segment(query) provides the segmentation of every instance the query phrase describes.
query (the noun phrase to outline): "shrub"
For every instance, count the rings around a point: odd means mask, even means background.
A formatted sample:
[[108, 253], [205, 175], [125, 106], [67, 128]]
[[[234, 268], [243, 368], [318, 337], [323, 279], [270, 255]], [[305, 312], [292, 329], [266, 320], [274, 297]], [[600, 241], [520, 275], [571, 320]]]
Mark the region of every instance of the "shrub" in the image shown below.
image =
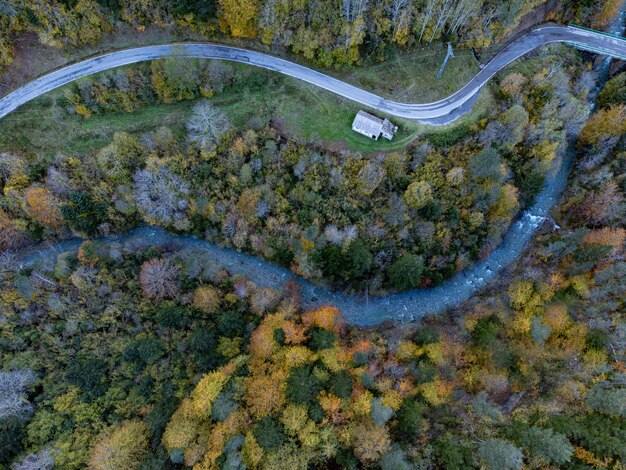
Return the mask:
[[503, 419], [502, 414], [498, 408], [489, 402], [489, 397], [487, 392], [484, 390], [477, 394], [474, 400], [473, 405], [473, 410], [480, 416], [484, 418], [488, 418], [496, 423], [500, 423]]
[[534, 341], [538, 344], [544, 344], [546, 340], [550, 337], [551, 331], [550, 327], [546, 325], [542, 322], [541, 318], [535, 316], [531, 318], [531, 326], [530, 333]]
[[100, 260], [101, 253], [102, 251], [98, 243], [90, 240], [85, 240], [80, 246], [77, 254], [77, 258], [79, 262], [83, 265], [93, 267], [97, 265]]
[[419, 346], [435, 343], [439, 342], [439, 332], [434, 326], [426, 325], [419, 328], [416, 332], [413, 337], [413, 342]]
[[587, 347], [593, 349], [600, 350], [604, 351], [608, 344], [608, 338], [606, 333], [601, 330], [595, 329], [590, 329], [587, 333], [585, 338]]
[[492, 180], [497, 182], [501, 181], [503, 176], [501, 170], [502, 164], [502, 160], [499, 154], [495, 149], [487, 148], [476, 155], [469, 160], [469, 169], [470, 173], [475, 180], [481, 181]]
[[418, 287], [420, 282], [424, 266], [424, 262], [422, 257], [417, 255], [404, 255], [391, 265], [388, 271], [389, 282], [393, 288], [400, 290], [408, 290]]
[[2, 208], [0, 208], [0, 250], [8, 250], [21, 244], [25, 238], [22, 232], [18, 230], [14, 222]]

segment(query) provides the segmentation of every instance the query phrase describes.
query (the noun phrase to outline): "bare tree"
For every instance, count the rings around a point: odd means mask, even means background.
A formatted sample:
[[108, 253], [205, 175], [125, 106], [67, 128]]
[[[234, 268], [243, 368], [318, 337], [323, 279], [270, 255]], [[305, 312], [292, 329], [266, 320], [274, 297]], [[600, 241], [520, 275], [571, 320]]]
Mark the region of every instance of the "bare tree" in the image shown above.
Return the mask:
[[584, 201], [579, 210], [581, 213], [582, 219], [596, 225], [608, 224], [623, 217], [625, 210], [624, 201], [624, 197], [614, 180], [604, 184], [597, 190], [587, 193]]
[[472, 0], [460, 0], [457, 4], [450, 20], [448, 30], [447, 29], [448, 34], [452, 34], [467, 23], [467, 21], [478, 13], [480, 9], [480, 2]]
[[231, 125], [227, 116], [221, 111], [217, 109], [207, 100], [203, 100], [194, 106], [192, 116], [187, 125], [188, 136], [189, 140], [195, 143], [199, 149], [208, 147], [217, 143], [223, 134], [230, 129]]
[[160, 299], [165, 298], [173, 298], [178, 292], [177, 277], [179, 273], [179, 268], [168, 258], [156, 258], [143, 263], [141, 268], [140, 277], [140, 282], [143, 292], [147, 297]]
[[391, 0], [391, 3], [388, 8], [389, 14], [393, 27], [393, 31], [394, 37], [398, 30], [405, 25], [410, 22], [411, 18], [411, 8], [412, 4], [411, 0]]
[[334, 245], [341, 246], [343, 242], [344, 238], [343, 231], [339, 229], [336, 225], [332, 224], [327, 226], [324, 232], [324, 236], [325, 236], [328, 242]]
[[265, 314], [275, 307], [280, 299], [279, 293], [275, 290], [270, 288], [259, 288], [252, 293], [250, 300], [250, 307], [253, 312], [260, 316]]
[[52, 470], [54, 463], [54, 459], [56, 452], [50, 448], [46, 448], [36, 453], [29, 454], [20, 463], [15, 463], [11, 466], [11, 470]]
[[349, 23], [353, 23], [358, 17], [363, 15], [367, 9], [368, 4], [368, 0], [342, 0], [342, 13], [345, 20]]
[[354, 225], [349, 225], [343, 229], [339, 229], [336, 225], [332, 224], [326, 227], [324, 234], [328, 242], [334, 245], [340, 246], [346, 242], [350, 243], [354, 241], [358, 238], [358, 228]]
[[482, 20], [482, 30], [487, 31], [494, 19], [500, 15], [502, 7], [501, 5], [491, 4], [487, 9], [483, 11], [481, 16]]
[[276, 0], [269, 0], [266, 1], [262, 10], [259, 17], [258, 23], [261, 30], [270, 31], [272, 38], [272, 43], [275, 41], [282, 26], [278, 24], [278, 16], [276, 12]]
[[17, 370], [13, 371], [0, 371], [0, 420], [12, 416], [16, 416], [22, 419], [26, 419], [33, 409], [33, 405], [28, 402], [25, 393], [28, 387], [35, 381], [35, 377], [32, 371], [28, 370]]
[[438, 10], [437, 22], [432, 32], [429, 42], [433, 40], [439, 30], [444, 28], [445, 24], [446, 24], [454, 6], [454, 0], [444, 0], [443, 3]]
[[58, 197], [64, 197], [71, 191], [72, 187], [70, 178], [64, 170], [60, 170], [53, 166], [49, 166], [48, 173], [46, 179], [46, 185], [53, 194]]
[[234, 75], [233, 70], [231, 65], [221, 60], [211, 60], [207, 66], [208, 75], [211, 85], [216, 91], [221, 92], [224, 88], [232, 82]]
[[27, 163], [25, 159], [21, 156], [16, 154], [10, 153], [0, 153], [0, 179], [6, 182], [11, 175], [17, 175], [26, 174], [27, 170]]
[[8, 250], [0, 250], [0, 279], [2, 279], [4, 275], [18, 270], [19, 262], [18, 258], [16, 254]]
[[423, 16], [422, 26], [419, 37], [419, 42], [421, 42], [426, 28], [432, 17], [435, 11], [435, 8], [439, 5], [439, 0], [427, 0], [426, 7]]
[[134, 176], [135, 188], [135, 200], [140, 210], [148, 222], [156, 224], [175, 224], [185, 218], [185, 212], [188, 207], [188, 202], [186, 197], [189, 193], [189, 189], [185, 182], [171, 172], [167, 167], [163, 166], [154, 171], [146, 169], [137, 171]]
[[347, 50], [355, 39], [360, 37], [363, 33], [365, 28], [365, 22], [362, 20], [368, 6], [368, 0], [342, 0], [341, 5], [341, 13], [346, 23], [344, 39], [344, 45]]

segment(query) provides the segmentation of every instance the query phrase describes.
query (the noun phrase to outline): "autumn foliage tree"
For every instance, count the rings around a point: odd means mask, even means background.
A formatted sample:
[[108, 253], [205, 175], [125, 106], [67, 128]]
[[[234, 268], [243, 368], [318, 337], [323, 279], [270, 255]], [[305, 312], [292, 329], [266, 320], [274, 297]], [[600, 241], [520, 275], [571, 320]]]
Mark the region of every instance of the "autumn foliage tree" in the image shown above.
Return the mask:
[[89, 469], [94, 470], [117, 470], [122, 468], [131, 470], [139, 468], [148, 452], [149, 436], [147, 425], [141, 421], [137, 420], [133, 420], [124, 422], [117, 428], [97, 442], [92, 451], [89, 463]]
[[250, 38], [256, 36], [255, 20], [259, 10], [259, 3], [255, 0], [219, 0], [219, 21], [220, 29], [224, 32], [230, 33], [233, 37], [239, 37]]
[[24, 240], [24, 236], [17, 228], [14, 222], [5, 211], [0, 208], [0, 250], [6, 250], [17, 246]]
[[619, 104], [606, 109], [602, 109], [592, 115], [583, 128], [580, 134], [580, 141], [585, 144], [597, 144], [601, 142], [626, 133], [626, 104]]
[[32, 217], [38, 222], [53, 228], [59, 228], [63, 223], [63, 217], [60, 208], [59, 203], [49, 190], [44, 187], [38, 186], [34, 186], [27, 189], [25, 193], [25, 198], [27, 205], [27, 209]]

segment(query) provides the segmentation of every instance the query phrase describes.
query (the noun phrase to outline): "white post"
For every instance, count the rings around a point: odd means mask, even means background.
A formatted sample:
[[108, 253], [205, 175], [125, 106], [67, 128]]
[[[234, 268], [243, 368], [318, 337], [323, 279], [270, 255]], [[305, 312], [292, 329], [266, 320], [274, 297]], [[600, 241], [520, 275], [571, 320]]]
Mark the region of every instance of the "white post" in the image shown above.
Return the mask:
[[449, 59], [454, 56], [451, 44], [452, 43], [448, 42], [448, 48], [446, 56], [442, 64], [442, 65], [437, 74], [437, 78], [441, 78], [442, 75], [445, 67]]

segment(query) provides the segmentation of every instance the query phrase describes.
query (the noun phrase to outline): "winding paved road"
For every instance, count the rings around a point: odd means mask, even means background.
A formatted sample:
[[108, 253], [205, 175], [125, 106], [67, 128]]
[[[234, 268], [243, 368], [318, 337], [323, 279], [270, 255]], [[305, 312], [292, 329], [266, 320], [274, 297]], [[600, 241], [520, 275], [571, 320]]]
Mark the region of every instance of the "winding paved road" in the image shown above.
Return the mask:
[[389, 100], [304, 66], [262, 53], [226, 46], [210, 44], [175, 44], [148, 46], [118, 51], [85, 60], [65, 67], [38, 78], [0, 99], [0, 118], [38, 96], [85, 76], [128, 64], [170, 57], [218, 59], [240, 62], [275, 71], [310, 83], [348, 99], [390, 115], [419, 121], [435, 125], [448, 124], [469, 110], [485, 84], [499, 71], [518, 58], [539, 47], [556, 42], [569, 43], [579, 48], [626, 60], [626, 40], [598, 32], [573, 27], [555, 26], [544, 26], [528, 32], [505, 47], [464, 87], [445, 99], [432, 103], [418, 104], [402, 103]]

